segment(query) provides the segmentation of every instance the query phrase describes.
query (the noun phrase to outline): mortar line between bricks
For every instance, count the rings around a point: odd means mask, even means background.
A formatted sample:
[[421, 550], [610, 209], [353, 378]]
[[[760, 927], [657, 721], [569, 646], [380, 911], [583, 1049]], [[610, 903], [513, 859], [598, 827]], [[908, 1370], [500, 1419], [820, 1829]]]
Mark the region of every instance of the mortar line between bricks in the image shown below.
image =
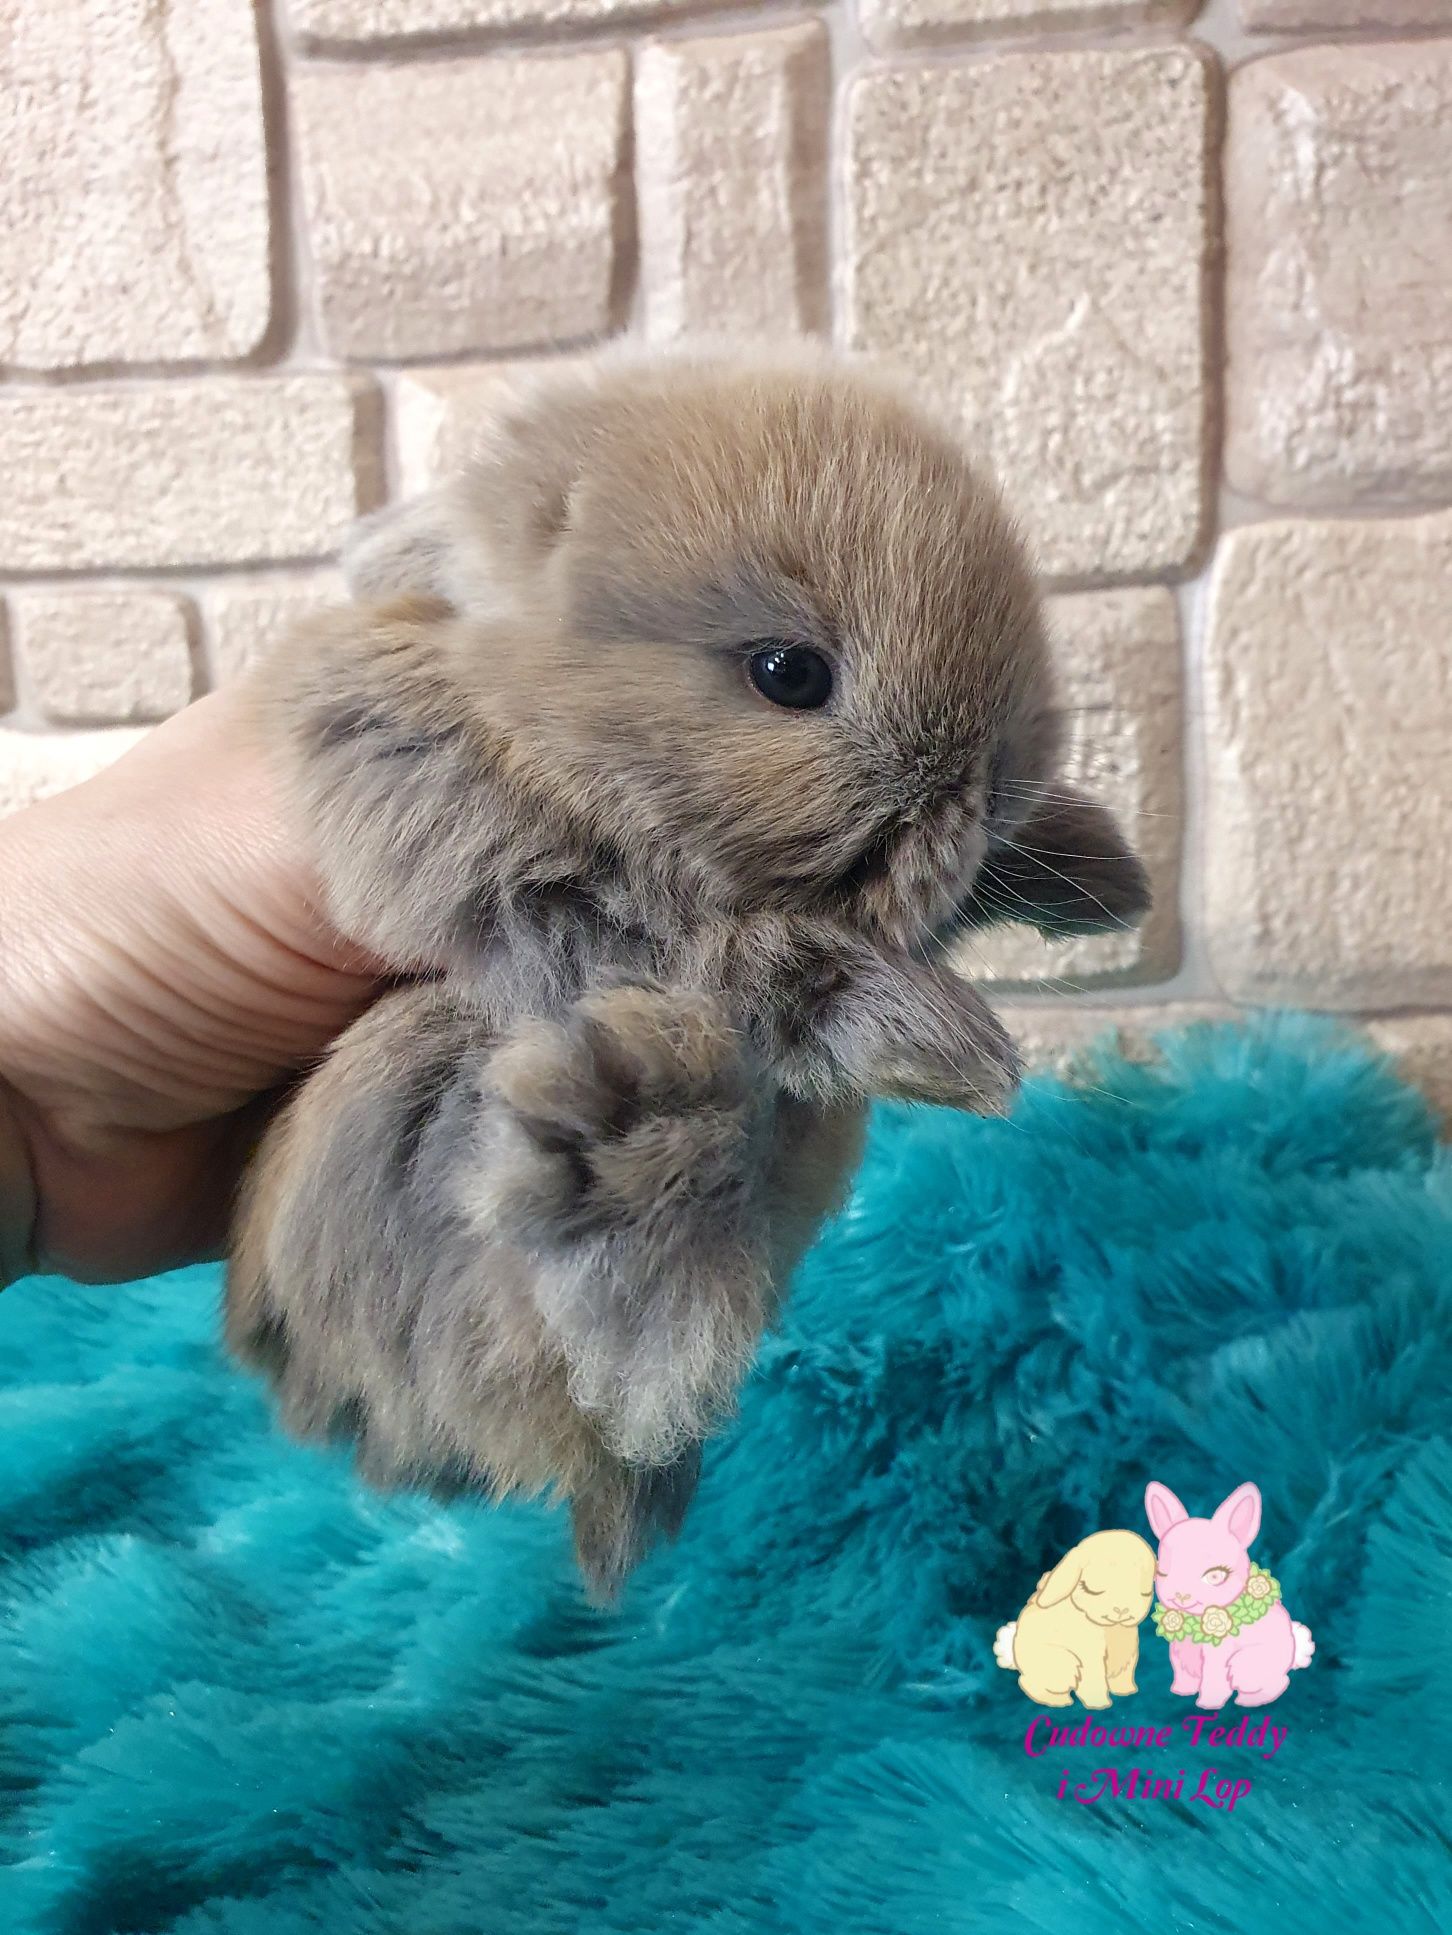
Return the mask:
[[269, 219], [268, 262], [273, 285], [268, 326], [259, 349], [258, 361], [278, 365], [286, 363], [294, 353], [298, 328], [295, 259], [299, 241], [292, 180], [292, 160], [288, 135], [289, 111], [286, 62], [278, 37], [277, 8], [273, 0], [258, 0], [252, 12], [256, 25], [267, 202]]
[[[1012, 20], [966, 22], [896, 41], [861, 38], [864, 54], [875, 62], [957, 62], [1006, 54], [1040, 54], [1096, 48], [1121, 51], [1194, 37], [1214, 46], [1229, 68], [1266, 54], [1302, 46], [1382, 39], [1429, 40], [1447, 36], [1447, 26], [1251, 29], [1239, 25], [1234, 0], [1212, 0], [1188, 19], [1140, 18], [1077, 25], [1070, 17], [1058, 24], [1014, 32]], [[572, 50], [635, 41], [725, 37], [824, 15], [830, 8], [772, 0], [766, 5], [713, 6], [706, 0], [694, 5], [589, 21], [518, 23], [497, 27], [480, 25], [355, 41], [294, 35], [295, 58], [304, 65], [348, 67], [513, 55], [567, 56]]]
[[1182, 791], [1179, 887], [1181, 922], [1181, 951], [1179, 971], [1163, 992], [1167, 998], [1225, 1000], [1209, 954], [1206, 916], [1208, 773], [1204, 696], [1206, 624], [1208, 618], [1210, 574], [1207, 568], [1193, 583], [1178, 588], [1176, 596], [1182, 681], [1180, 721]]
[[[295, 55], [297, 65], [309, 71], [417, 66], [454, 61], [496, 59], [568, 60], [573, 54], [636, 47], [649, 43], [734, 38], [826, 18], [834, 3], [814, 7], [804, 0], [772, 0], [762, 7], [736, 6], [677, 16], [575, 23], [567, 29], [544, 27], [457, 37], [443, 41], [352, 49], [337, 47]], [[1195, 24], [1148, 22], [1122, 27], [1071, 27], [1030, 35], [958, 35], [944, 41], [911, 42], [900, 45], [873, 44], [861, 31], [854, 8], [847, 6], [863, 65], [960, 68], [1007, 56], [1039, 56], [1060, 53], [1110, 52], [1131, 55], [1204, 39]], [[1245, 59], [1310, 37], [1262, 36], [1245, 42]]]
[[847, 182], [847, 103], [852, 77], [860, 71], [865, 53], [855, 7], [849, 0], [839, 0], [823, 12], [828, 36], [830, 98], [827, 117], [826, 208], [827, 342], [841, 348], [846, 338], [846, 272], [849, 225]]

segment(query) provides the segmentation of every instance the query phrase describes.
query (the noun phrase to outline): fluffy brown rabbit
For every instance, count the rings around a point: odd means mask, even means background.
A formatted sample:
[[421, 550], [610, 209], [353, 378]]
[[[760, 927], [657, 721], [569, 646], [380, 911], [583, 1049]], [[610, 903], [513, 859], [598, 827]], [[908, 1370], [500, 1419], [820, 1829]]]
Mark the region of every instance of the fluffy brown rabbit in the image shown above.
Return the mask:
[[273, 1374], [294, 1430], [353, 1436], [368, 1477], [497, 1493], [553, 1487], [571, 1502], [581, 1569], [603, 1597], [690, 1502], [702, 1439], [729, 1406], [792, 1266], [851, 1178], [872, 1095], [999, 1110], [1015, 1085], [1014, 1050], [978, 994], [940, 958], [957, 929], [1012, 914], [1058, 932], [1133, 920], [1147, 904], [1143, 873], [1107, 813], [1057, 785], [1058, 719], [1037, 594], [997, 498], [945, 432], [879, 380], [825, 358], [780, 363], [688, 354], [667, 362], [608, 360], [548, 377], [504, 402], [474, 464], [445, 490], [363, 524], [346, 557], [355, 603], [307, 624], [256, 676], [261, 717], [313, 842], [335, 921], [410, 978], [350, 1029], [267, 1134], [244, 1192], [227, 1292], [230, 1341]]

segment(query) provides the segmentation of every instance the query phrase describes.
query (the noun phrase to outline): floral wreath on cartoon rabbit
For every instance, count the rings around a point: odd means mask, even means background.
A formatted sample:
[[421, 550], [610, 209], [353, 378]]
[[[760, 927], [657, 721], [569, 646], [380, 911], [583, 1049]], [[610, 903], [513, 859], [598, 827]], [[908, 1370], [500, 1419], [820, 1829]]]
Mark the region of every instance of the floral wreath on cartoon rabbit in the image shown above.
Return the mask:
[[1262, 1503], [1259, 1487], [1249, 1482], [1240, 1485], [1206, 1518], [1195, 1518], [1168, 1487], [1151, 1480], [1145, 1494], [1146, 1515], [1159, 1541], [1155, 1567], [1155, 1628], [1168, 1642], [1173, 1675], [1171, 1693], [1195, 1697], [1198, 1707], [1217, 1710], [1234, 1696], [1241, 1706], [1267, 1705], [1286, 1691], [1291, 1671], [1308, 1666], [1316, 1648], [1309, 1628], [1289, 1616], [1278, 1581], [1248, 1556], [1261, 1525]]

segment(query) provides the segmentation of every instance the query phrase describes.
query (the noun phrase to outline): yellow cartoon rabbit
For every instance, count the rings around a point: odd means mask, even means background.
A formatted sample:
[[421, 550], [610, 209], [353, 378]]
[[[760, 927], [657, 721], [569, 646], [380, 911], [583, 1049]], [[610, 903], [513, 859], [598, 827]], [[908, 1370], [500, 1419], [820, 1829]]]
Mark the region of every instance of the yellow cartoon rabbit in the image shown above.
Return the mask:
[[1000, 1666], [1019, 1672], [1019, 1684], [1026, 1696], [1040, 1705], [1067, 1706], [1077, 1697], [1086, 1709], [1108, 1708], [1112, 1695], [1133, 1695], [1139, 1650], [1138, 1629], [1151, 1604], [1155, 1564], [1155, 1553], [1139, 1535], [1125, 1530], [1104, 1530], [1084, 1538], [1043, 1577], [1017, 1619], [998, 1630], [993, 1651]]

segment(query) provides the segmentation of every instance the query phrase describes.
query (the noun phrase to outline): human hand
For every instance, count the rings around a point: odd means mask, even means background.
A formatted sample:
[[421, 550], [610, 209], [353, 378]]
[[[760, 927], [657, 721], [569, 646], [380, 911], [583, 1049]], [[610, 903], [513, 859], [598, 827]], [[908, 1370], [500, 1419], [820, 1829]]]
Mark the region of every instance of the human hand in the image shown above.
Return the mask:
[[220, 1253], [240, 1166], [286, 1083], [366, 1006], [377, 987], [374, 966], [330, 929], [305, 851], [289, 827], [241, 697], [229, 690], [195, 703], [87, 783], [0, 822], [0, 1285], [31, 1269], [94, 1281], [120, 1280]]

